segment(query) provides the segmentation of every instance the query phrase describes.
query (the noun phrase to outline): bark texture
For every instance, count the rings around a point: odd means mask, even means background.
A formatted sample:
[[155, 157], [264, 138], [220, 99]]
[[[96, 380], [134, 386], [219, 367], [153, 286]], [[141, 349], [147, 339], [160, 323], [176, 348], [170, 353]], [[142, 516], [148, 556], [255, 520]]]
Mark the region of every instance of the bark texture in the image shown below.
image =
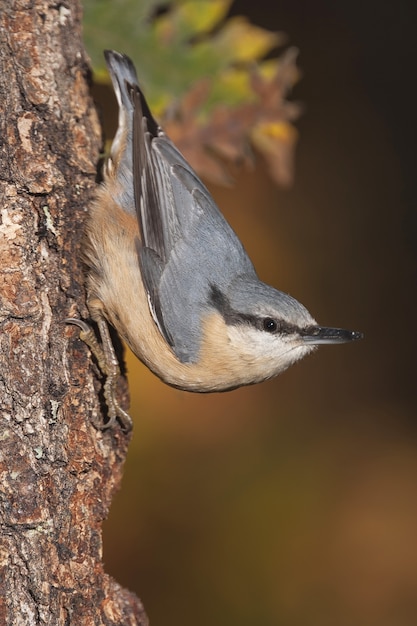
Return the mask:
[[[50, 3], [43, 0], [3, 0], [0, 12], [0, 523], [0, 625], [147, 625], [141, 602], [109, 577], [103, 570], [101, 525], [119, 483], [129, 438], [118, 428], [100, 432], [93, 424], [101, 420], [100, 376], [85, 345], [79, 341], [77, 328], [64, 325], [66, 316], [86, 316], [83, 274], [79, 251], [84, 219], [95, 184], [96, 168], [102, 136], [89, 90], [89, 72], [81, 39], [81, 10], [78, 2]], [[121, 389], [120, 402], [126, 406], [126, 388]]]

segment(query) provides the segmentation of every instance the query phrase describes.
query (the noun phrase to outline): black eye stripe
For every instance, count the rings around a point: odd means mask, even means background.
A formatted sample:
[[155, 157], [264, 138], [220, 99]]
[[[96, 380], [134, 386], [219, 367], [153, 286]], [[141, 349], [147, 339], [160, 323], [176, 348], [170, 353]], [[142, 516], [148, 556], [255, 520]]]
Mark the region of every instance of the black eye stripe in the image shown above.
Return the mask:
[[209, 302], [222, 316], [226, 324], [233, 326], [244, 324], [248, 324], [261, 331], [271, 334], [288, 335], [297, 334], [301, 335], [310, 333], [311, 328], [300, 328], [283, 320], [272, 317], [253, 315], [248, 314], [237, 311], [232, 308], [228, 299], [216, 286], [211, 285], [210, 299]]

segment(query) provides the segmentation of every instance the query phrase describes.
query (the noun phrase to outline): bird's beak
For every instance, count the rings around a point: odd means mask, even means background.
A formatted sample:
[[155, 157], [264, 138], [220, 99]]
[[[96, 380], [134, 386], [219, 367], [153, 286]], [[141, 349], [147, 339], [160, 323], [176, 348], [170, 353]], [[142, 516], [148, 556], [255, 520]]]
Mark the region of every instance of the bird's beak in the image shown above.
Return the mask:
[[345, 343], [357, 340], [363, 338], [363, 333], [359, 332], [342, 329], [316, 326], [307, 330], [306, 334], [303, 334], [302, 338], [305, 343], [317, 345], [324, 344], [332, 344]]

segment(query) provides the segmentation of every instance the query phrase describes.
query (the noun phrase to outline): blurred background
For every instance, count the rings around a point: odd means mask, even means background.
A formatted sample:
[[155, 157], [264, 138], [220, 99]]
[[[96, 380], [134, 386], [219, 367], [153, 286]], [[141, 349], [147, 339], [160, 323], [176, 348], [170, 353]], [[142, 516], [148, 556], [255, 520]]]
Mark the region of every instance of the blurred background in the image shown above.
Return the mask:
[[135, 427], [122, 485], [105, 526], [104, 551], [107, 571], [142, 598], [152, 626], [414, 626], [417, 622], [417, 532], [416, 313], [417, 225], [414, 187], [416, 126], [411, 84], [415, 73], [415, 35], [412, 17], [413, 3], [400, 0], [393, 5], [369, 1], [292, 0], [247, 2], [235, 0], [231, 13], [247, 15], [257, 25], [287, 33], [289, 44], [297, 46], [302, 76], [292, 96], [306, 107], [296, 126], [299, 132], [293, 187], [284, 191], [271, 181], [261, 158], [253, 171], [243, 171], [232, 188], [209, 187], [216, 200], [244, 243], [262, 279], [299, 299], [321, 323], [364, 331], [365, 340], [351, 345], [323, 347], [274, 381], [224, 394], [192, 395], [166, 387], [131, 356], [127, 355]]

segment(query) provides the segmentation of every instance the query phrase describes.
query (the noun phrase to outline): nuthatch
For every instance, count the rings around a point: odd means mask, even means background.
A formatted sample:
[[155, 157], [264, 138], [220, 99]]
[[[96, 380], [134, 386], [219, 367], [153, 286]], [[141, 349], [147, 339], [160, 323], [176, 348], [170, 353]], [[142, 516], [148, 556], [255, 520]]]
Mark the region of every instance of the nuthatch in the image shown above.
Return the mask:
[[[118, 127], [103, 174], [104, 183], [100, 186], [88, 220], [85, 256], [88, 267], [88, 305], [92, 317], [99, 325], [106, 364], [104, 368], [109, 377], [117, 374], [116, 362], [105, 319], [115, 328], [138, 358], [166, 383], [180, 389], [197, 392], [223, 391], [266, 380], [278, 374], [321, 344], [345, 343], [360, 338], [362, 333], [319, 326], [304, 306], [292, 297], [261, 282], [239, 239], [222, 215], [208, 191], [191, 167], [153, 118], [138, 83], [134, 65], [128, 57], [113, 51], [106, 51], [105, 56], [119, 106]], [[122, 414], [116, 401], [110, 399], [112, 417]], [[88, 326], [79, 320], [70, 319], [82, 328], [84, 340], [89, 333]]]

